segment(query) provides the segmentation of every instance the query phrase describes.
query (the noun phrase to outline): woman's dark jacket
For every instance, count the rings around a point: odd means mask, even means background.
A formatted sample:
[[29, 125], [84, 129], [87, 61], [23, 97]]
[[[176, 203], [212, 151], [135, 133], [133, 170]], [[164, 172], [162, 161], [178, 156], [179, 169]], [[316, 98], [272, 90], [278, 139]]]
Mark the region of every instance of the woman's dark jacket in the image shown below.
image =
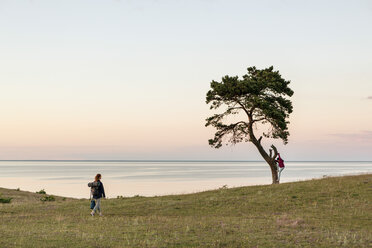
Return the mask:
[[97, 193], [93, 194], [93, 198], [96, 199], [98, 199], [102, 197], [105, 197], [105, 193], [104, 189], [103, 184], [100, 180], [98, 180], [99, 184], [98, 188]]

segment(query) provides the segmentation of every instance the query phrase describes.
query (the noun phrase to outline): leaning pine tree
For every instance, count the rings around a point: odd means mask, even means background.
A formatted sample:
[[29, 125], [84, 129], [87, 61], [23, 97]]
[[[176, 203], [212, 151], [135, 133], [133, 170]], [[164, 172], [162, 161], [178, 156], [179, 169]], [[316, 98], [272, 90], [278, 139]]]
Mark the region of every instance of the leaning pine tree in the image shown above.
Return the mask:
[[[260, 70], [255, 67], [249, 67], [247, 72], [241, 80], [237, 76], [233, 77], [227, 76], [223, 77], [221, 82], [211, 81], [211, 90], [207, 91], [206, 103], [211, 104], [210, 109], [224, 108], [224, 113], [216, 114], [206, 119], [206, 126], [214, 126], [217, 130], [213, 139], [209, 139], [209, 144], [215, 148], [221, 147], [223, 143], [227, 143], [235, 144], [241, 142], [252, 142], [256, 147], [261, 155], [271, 168], [273, 184], [279, 183], [276, 162], [275, 162], [278, 152], [273, 144], [269, 150], [269, 155], [265, 150], [261, 142], [263, 137], [283, 140], [284, 144], [287, 144], [289, 135], [287, 118], [293, 109], [291, 101], [287, 98], [292, 96], [293, 92], [288, 86], [291, 82], [283, 79], [279, 71], [274, 71], [273, 66]], [[254, 132], [257, 124], [261, 124], [265, 131], [257, 138]], [[227, 116], [238, 120], [231, 123], [226, 123]]]

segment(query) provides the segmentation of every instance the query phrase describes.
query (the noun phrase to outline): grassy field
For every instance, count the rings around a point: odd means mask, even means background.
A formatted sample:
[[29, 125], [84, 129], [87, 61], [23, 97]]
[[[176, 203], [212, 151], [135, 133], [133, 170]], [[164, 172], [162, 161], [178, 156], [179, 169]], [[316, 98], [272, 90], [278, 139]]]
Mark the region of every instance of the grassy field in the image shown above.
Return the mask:
[[0, 188], [1, 197], [13, 197], [11, 203], [0, 203], [0, 247], [211, 247], [372, 247], [372, 174], [366, 175], [329, 178], [276, 185], [242, 187], [229, 189], [223, 188], [216, 190], [193, 194], [155, 197], [137, 197], [103, 200], [102, 204], [104, 217], [90, 216], [89, 200], [83, 200], [55, 197], [55, 201], [42, 202], [40, 194]]

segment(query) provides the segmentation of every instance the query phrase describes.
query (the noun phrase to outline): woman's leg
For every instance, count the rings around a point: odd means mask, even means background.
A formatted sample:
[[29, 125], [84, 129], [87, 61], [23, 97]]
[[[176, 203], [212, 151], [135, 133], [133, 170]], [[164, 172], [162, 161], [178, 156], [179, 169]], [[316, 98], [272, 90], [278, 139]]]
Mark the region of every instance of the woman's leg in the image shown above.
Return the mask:
[[99, 198], [98, 200], [97, 198], [96, 204], [98, 212], [101, 213], [101, 206], [100, 208], [101, 202], [101, 198]]
[[280, 168], [278, 164], [279, 163], [276, 164], [277, 168], [278, 180], [279, 182], [280, 176]]
[[93, 208], [92, 213], [94, 213], [98, 211], [100, 211], [100, 204], [101, 198], [97, 199], [94, 199], [96, 203], [94, 209]]
[[281, 173], [284, 168], [284, 167], [280, 168], [279, 167], [278, 180], [279, 181], [280, 181], [280, 177]]

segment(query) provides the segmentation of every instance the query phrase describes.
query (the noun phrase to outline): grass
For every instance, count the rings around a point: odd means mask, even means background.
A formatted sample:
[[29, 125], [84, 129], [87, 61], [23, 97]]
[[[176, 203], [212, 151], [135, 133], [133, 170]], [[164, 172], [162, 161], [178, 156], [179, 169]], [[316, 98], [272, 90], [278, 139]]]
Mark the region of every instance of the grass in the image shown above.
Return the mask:
[[275, 185], [242, 187], [229, 189], [224, 187], [217, 190], [185, 195], [174, 195], [158, 197], [120, 197], [116, 199], [103, 200], [102, 205], [104, 217], [90, 217], [89, 200], [80, 200], [55, 196], [55, 201], [41, 203], [39, 194], [0, 188], [0, 193], [13, 199], [10, 204], [0, 204], [0, 247], [370, 247], [372, 240], [372, 174], [367, 175], [338, 177]]
[[48, 195], [44, 195], [44, 196], [40, 198], [40, 200], [45, 202], [46, 201], [55, 201], [55, 197], [52, 195], [46, 196]]

